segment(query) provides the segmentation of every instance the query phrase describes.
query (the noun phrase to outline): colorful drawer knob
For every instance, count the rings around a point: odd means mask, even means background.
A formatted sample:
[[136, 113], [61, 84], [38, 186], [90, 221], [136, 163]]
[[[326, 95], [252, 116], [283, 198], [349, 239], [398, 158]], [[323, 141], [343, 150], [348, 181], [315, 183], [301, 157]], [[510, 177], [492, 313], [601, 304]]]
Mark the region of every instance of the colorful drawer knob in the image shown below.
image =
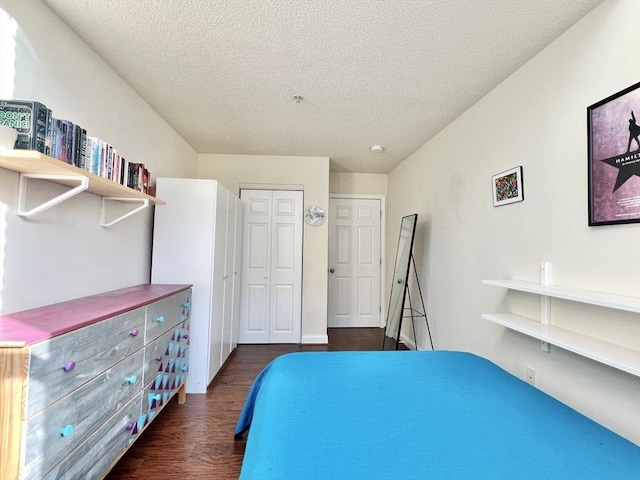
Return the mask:
[[185, 308], [189, 308], [190, 306], [190, 302], [188, 301], [184, 303], [183, 306]]
[[74, 427], [71, 425], [67, 425], [61, 429], [60, 432], [61, 436], [66, 437], [67, 437], [73, 434], [74, 430]]
[[136, 425], [136, 423], [134, 422], [129, 422], [125, 425], [125, 429], [128, 430], [133, 430]]
[[131, 375], [125, 380], [130, 384], [135, 384], [137, 380], [137, 379], [136, 375]]
[[160, 316], [156, 318], [155, 321], [159, 323], [164, 323], [165, 321], [165, 320], [164, 316]]
[[159, 355], [155, 357], [155, 360], [159, 362], [162, 361], [162, 357], [163, 359], [162, 355]]
[[132, 329], [134, 330], [131, 330], [129, 334], [131, 335], [129, 336], [137, 337], [139, 333], [140, 332], [136, 329]]
[[186, 372], [188, 369], [187, 365], [182, 365], [181, 370], [182, 372]]
[[65, 372], [70, 372], [74, 370], [76, 366], [76, 363], [73, 361], [68, 361], [70, 362], [66, 362], [64, 366], [61, 368], [63, 368]]
[[161, 399], [161, 395], [159, 394], [153, 394], [151, 398], [154, 400], [159, 401]]
[[190, 336], [186, 333], [185, 332], [182, 336], [183, 339], [188, 339], [189, 337]]

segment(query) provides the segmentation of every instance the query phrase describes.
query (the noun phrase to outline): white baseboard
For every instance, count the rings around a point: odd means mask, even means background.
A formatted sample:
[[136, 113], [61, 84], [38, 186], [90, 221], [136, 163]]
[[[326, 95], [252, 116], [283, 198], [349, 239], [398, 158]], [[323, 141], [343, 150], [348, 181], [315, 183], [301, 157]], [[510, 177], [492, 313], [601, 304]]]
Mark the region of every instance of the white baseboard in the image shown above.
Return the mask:
[[301, 344], [328, 344], [328, 334], [311, 334], [309, 335], [302, 335], [301, 340]]
[[400, 337], [400, 341], [404, 344], [411, 350], [417, 350], [415, 342], [407, 336], [401, 332]]

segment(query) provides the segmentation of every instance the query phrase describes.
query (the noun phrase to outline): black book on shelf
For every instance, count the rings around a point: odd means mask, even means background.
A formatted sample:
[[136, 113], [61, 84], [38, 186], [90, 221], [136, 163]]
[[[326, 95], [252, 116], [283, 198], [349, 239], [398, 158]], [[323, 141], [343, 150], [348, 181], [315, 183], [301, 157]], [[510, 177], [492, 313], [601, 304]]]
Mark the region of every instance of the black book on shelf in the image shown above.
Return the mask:
[[75, 152], [74, 139], [75, 125], [69, 121], [65, 121], [66, 125], [67, 134], [66, 135], [66, 163], [71, 165], [75, 165]]
[[47, 107], [40, 102], [19, 100], [0, 100], [0, 124], [7, 126], [14, 129], [18, 132], [18, 136], [14, 146], [15, 149], [35, 150], [44, 154], [46, 150], [47, 120]]

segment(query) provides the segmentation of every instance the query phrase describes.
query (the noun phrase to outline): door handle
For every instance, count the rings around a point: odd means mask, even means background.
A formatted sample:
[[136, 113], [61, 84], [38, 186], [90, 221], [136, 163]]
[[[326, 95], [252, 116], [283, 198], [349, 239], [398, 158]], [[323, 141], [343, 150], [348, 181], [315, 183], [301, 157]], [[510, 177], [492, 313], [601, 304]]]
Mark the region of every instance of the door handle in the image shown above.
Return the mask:
[[334, 273], [335, 271], [334, 267], [333, 269], [332, 267], [329, 271], [330, 273]]
[[403, 280], [401, 279], [397, 279], [397, 283], [400, 284], [404, 283], [403, 282]]

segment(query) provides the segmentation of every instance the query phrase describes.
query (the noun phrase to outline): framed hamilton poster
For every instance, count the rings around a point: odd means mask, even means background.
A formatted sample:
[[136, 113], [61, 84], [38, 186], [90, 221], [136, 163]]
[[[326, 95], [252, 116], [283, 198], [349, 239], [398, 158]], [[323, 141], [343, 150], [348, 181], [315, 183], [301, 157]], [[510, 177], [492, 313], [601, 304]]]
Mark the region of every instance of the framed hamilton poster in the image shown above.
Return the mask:
[[587, 110], [588, 136], [588, 170], [589, 226], [630, 223], [640, 223], [640, 82], [586, 108]]

